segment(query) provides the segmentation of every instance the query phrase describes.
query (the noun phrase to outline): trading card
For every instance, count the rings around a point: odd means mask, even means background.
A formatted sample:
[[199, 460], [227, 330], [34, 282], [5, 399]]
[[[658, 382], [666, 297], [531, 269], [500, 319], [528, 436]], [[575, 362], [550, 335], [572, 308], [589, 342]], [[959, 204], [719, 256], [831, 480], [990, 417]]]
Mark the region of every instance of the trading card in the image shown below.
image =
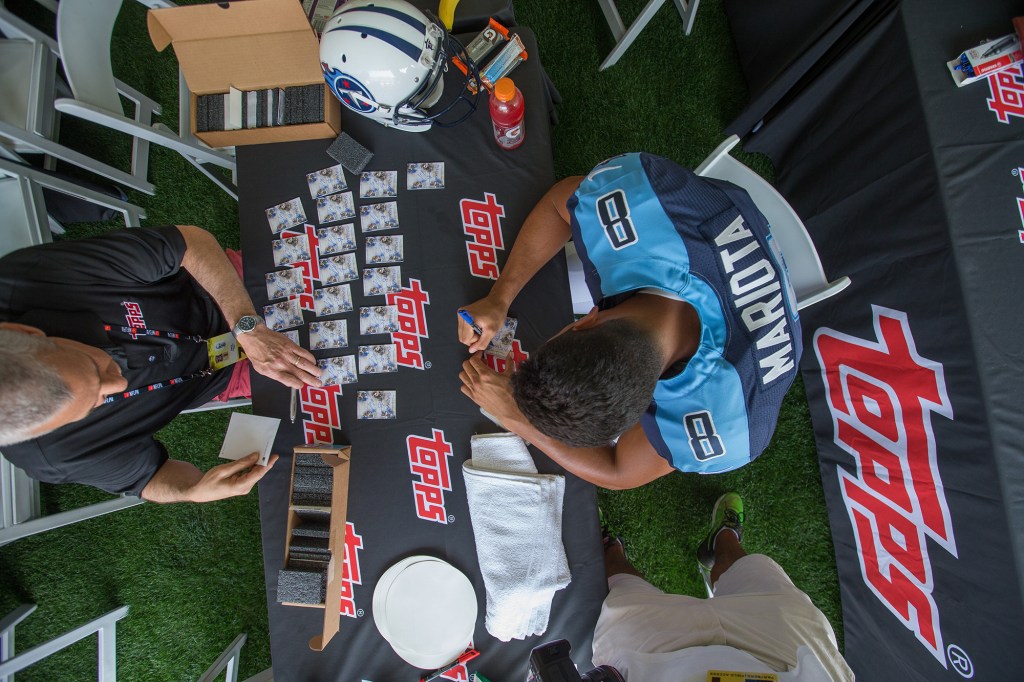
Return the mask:
[[393, 197], [397, 197], [397, 171], [366, 171], [361, 174], [360, 183], [360, 198], [370, 198]]
[[306, 175], [309, 190], [312, 198], [316, 199], [328, 195], [346, 190], [347, 186], [342, 166], [339, 164]]
[[339, 283], [354, 280], [359, 277], [355, 254], [352, 253], [342, 255], [319, 259], [319, 278], [322, 283], [326, 285]]
[[411, 190], [432, 189], [444, 189], [444, 162], [422, 162], [420, 163], [411, 163], [407, 164], [407, 189]]
[[293, 264], [302, 261], [310, 260], [310, 253], [307, 235], [300, 235], [272, 241], [273, 260], [276, 266], [281, 266]]
[[375, 390], [371, 391], [357, 391], [357, 419], [396, 419], [396, 392], [389, 390]]
[[360, 308], [360, 334], [365, 335], [392, 333], [399, 331], [396, 306], [374, 306]]
[[388, 293], [396, 293], [401, 291], [401, 270], [400, 266], [393, 266], [389, 267], [384, 267], [368, 268], [363, 270], [363, 278], [364, 296], [384, 295]]
[[324, 359], [318, 361], [318, 365], [321, 370], [321, 378], [325, 385], [350, 384], [358, 382], [358, 375], [356, 369], [356, 363], [353, 355], [342, 356]]
[[352, 192], [344, 192], [317, 198], [317, 204], [318, 219], [320, 223], [337, 222], [355, 217], [355, 211]]
[[403, 261], [403, 237], [399, 235], [389, 235], [377, 237], [371, 236], [366, 237], [365, 246], [366, 250], [365, 261], [367, 265], [383, 263], [399, 263]]
[[353, 306], [350, 285], [343, 285], [327, 287], [313, 290], [313, 295], [316, 317], [323, 317], [353, 311]]
[[268, 300], [271, 300], [288, 297], [292, 295], [302, 293], [305, 288], [301, 271], [295, 268], [289, 268], [285, 270], [266, 273], [265, 277], [268, 296]]
[[300, 197], [282, 203], [276, 206], [266, 209], [266, 215], [272, 232], [276, 234], [287, 228], [304, 223], [306, 219]]
[[355, 238], [354, 223], [330, 226], [316, 229], [319, 255], [326, 255], [351, 251], [357, 248]]
[[309, 327], [310, 345], [312, 350], [319, 350], [344, 347], [348, 347], [348, 321], [344, 319], [315, 322], [310, 322]]
[[393, 201], [360, 206], [360, 215], [361, 229], [363, 233], [399, 228], [397, 208], [397, 202]]
[[276, 331], [284, 329], [293, 328], [303, 324], [303, 318], [301, 308], [298, 299], [290, 299], [274, 304], [268, 305], [264, 307], [264, 316], [267, 326], [272, 330]]
[[397, 353], [395, 344], [377, 344], [379, 345], [359, 346], [358, 353], [358, 366], [360, 374], [384, 373], [397, 371]]
[[296, 345], [300, 345], [300, 341], [299, 332], [296, 330], [291, 330], [287, 331], [279, 332], [284, 335]]
[[485, 352], [499, 358], [505, 358], [511, 350], [512, 344], [514, 340], [518, 322], [516, 318], [506, 318], [502, 328], [495, 334]]

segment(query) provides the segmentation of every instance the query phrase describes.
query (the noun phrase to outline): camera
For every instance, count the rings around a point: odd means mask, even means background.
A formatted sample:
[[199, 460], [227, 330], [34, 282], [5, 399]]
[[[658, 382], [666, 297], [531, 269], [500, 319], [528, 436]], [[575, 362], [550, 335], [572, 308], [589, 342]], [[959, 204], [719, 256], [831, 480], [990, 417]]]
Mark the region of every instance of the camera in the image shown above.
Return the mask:
[[546, 643], [534, 648], [530, 656], [530, 664], [528, 682], [624, 682], [622, 675], [614, 668], [610, 666], [599, 666], [581, 675], [570, 657], [571, 647], [567, 640], [563, 639]]

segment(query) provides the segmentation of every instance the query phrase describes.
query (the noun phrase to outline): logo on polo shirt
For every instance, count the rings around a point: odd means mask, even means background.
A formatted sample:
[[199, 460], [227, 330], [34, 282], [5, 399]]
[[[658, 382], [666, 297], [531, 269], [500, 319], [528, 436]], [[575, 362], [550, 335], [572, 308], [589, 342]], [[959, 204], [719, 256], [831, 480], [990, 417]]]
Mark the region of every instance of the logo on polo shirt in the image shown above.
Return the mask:
[[501, 219], [505, 214], [503, 205], [497, 203], [495, 195], [491, 193], [485, 193], [483, 201], [464, 198], [459, 202], [464, 232], [469, 238], [466, 245], [470, 273], [476, 277], [494, 280], [498, 279], [499, 271], [497, 260], [497, 250], [504, 250], [504, 242], [501, 227]]
[[137, 339], [136, 329], [148, 329], [142, 312], [141, 307], [138, 303], [131, 301], [122, 301], [121, 305], [125, 308], [125, 318], [127, 325], [131, 330], [129, 333], [133, 339]]
[[450, 519], [445, 508], [445, 492], [451, 492], [451, 484], [448, 459], [452, 456], [452, 444], [446, 440], [444, 432], [439, 429], [433, 429], [430, 437], [411, 435], [407, 436], [407, 447], [410, 469], [414, 477], [412, 484], [417, 518], [446, 525], [454, 519]]
[[863, 581], [882, 603], [943, 666], [947, 667], [938, 608], [932, 595], [934, 584], [928, 538], [954, 557], [958, 556], [950, 514], [937, 464], [933, 417], [954, 418], [944, 379], [942, 365], [918, 355], [906, 313], [872, 305], [876, 339], [860, 339], [822, 327], [814, 336], [814, 346], [821, 368], [829, 409], [833, 418], [834, 442], [856, 460], [855, 476], [837, 466], [840, 490], [853, 528]]

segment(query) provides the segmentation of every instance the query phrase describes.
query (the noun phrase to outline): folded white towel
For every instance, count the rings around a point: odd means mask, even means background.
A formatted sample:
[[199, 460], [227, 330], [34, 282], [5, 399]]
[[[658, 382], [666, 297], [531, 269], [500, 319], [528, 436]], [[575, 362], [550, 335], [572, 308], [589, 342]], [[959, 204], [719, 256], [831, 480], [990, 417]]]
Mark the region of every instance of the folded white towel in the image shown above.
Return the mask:
[[464, 463], [463, 470], [479, 563], [487, 595], [485, 625], [491, 635], [504, 642], [546, 632], [553, 593], [569, 584], [571, 577], [562, 541], [561, 525], [564, 490], [564, 476], [539, 474], [522, 439], [512, 433], [474, 436], [472, 440], [473, 459]]

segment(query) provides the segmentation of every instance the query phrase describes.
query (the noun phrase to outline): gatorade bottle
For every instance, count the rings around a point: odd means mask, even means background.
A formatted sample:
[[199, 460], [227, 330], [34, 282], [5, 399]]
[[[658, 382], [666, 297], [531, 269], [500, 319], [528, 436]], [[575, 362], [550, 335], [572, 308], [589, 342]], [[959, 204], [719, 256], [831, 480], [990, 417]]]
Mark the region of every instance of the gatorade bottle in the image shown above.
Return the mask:
[[505, 77], [498, 80], [494, 87], [490, 101], [490, 112], [492, 120], [494, 138], [500, 148], [508, 150], [514, 149], [521, 145], [525, 136], [525, 123], [524, 118], [525, 108], [523, 95], [510, 78]]

